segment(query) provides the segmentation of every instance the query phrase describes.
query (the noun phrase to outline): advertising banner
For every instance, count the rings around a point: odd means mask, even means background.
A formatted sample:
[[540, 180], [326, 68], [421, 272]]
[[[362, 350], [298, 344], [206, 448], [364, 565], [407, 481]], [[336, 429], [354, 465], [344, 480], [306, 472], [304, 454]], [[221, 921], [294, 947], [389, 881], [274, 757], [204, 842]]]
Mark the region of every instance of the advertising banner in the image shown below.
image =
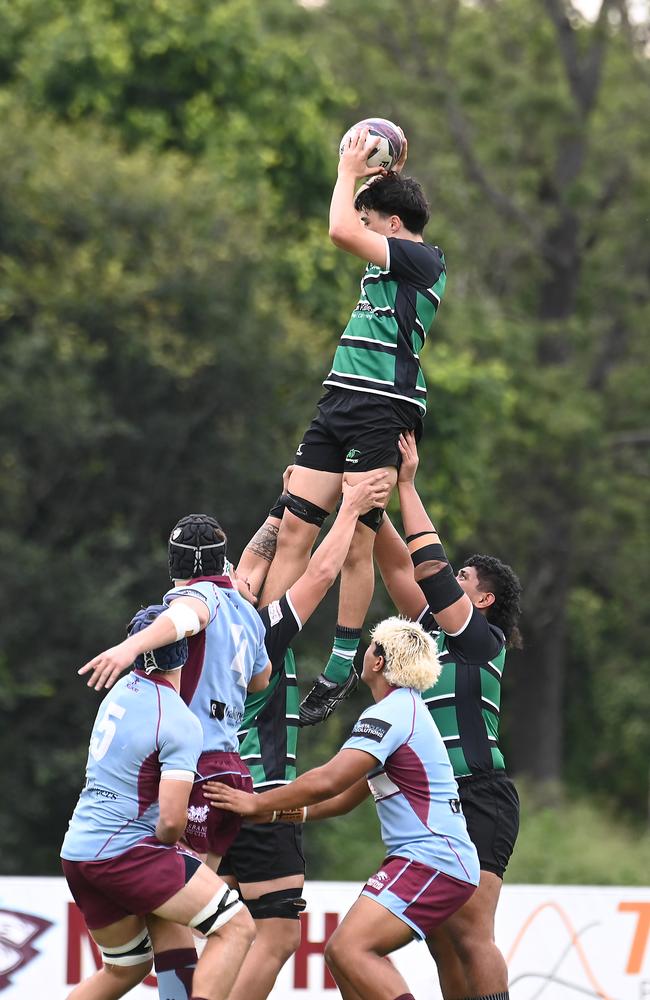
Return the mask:
[[[497, 920], [497, 941], [509, 964], [511, 1000], [576, 1000], [589, 997], [605, 1000], [650, 1000], [650, 889], [570, 886], [504, 886]], [[99, 957], [62, 878], [0, 878], [0, 1000], [64, 1000], [75, 984], [98, 968]], [[313, 882], [306, 885], [307, 910], [302, 917], [302, 945], [283, 970], [272, 995], [273, 1000], [330, 1000], [338, 995], [323, 958], [324, 944], [357, 896], [360, 886], [353, 883]], [[392, 957], [417, 1000], [440, 1000], [434, 964], [424, 944], [413, 942]], [[128, 995], [136, 1000], [159, 1000], [153, 976]]]

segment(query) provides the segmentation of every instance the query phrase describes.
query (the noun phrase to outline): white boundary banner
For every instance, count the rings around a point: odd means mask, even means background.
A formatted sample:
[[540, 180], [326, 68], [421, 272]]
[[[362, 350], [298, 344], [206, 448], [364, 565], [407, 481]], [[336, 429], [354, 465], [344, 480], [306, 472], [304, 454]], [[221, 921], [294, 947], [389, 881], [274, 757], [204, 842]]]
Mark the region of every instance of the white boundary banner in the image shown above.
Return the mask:
[[[582, 1000], [589, 997], [604, 1000], [650, 1000], [650, 888], [555, 886], [504, 886], [497, 918], [497, 941], [509, 963], [511, 1000]], [[64, 1000], [75, 984], [96, 970], [98, 957], [63, 878], [20, 878], [0, 877], [0, 1000]], [[360, 886], [354, 883], [310, 882], [305, 889], [308, 906], [303, 918], [301, 950], [286, 964], [272, 994], [273, 1000], [332, 1000], [338, 995], [323, 959], [324, 944], [358, 894]], [[413, 942], [393, 957], [417, 1000], [440, 1000], [435, 967], [424, 944]], [[153, 977], [128, 995], [136, 1000], [159, 1000]]]

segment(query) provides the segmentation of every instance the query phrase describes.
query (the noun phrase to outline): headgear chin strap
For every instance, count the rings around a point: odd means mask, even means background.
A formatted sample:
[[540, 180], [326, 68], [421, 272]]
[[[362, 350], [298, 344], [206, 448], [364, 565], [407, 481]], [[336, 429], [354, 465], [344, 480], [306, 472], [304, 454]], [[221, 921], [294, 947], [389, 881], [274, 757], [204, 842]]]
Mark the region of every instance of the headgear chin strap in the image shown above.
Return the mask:
[[[149, 674], [154, 670], [167, 671], [175, 670], [183, 666], [189, 654], [189, 649], [186, 637], [152, 651], [146, 651], [138, 656], [135, 661], [135, 667]], [[136, 614], [127, 627], [127, 635], [132, 635], [142, 630], [156, 620], [159, 615], [166, 611], [165, 605], [152, 605], [142, 609]]]
[[218, 521], [209, 515], [199, 514], [191, 514], [180, 520], [172, 530], [169, 540], [169, 571], [172, 580], [182, 580], [200, 576], [220, 575], [223, 571], [226, 553], [227, 538]]

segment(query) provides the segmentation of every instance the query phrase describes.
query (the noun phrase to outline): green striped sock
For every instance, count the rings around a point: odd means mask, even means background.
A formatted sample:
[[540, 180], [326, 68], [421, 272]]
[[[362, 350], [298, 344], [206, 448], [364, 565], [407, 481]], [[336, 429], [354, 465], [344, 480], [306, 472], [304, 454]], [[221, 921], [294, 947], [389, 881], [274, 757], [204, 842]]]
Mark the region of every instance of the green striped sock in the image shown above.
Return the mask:
[[361, 629], [348, 628], [337, 624], [332, 652], [323, 672], [327, 679], [337, 684], [343, 684], [351, 674], [355, 654], [361, 639]]

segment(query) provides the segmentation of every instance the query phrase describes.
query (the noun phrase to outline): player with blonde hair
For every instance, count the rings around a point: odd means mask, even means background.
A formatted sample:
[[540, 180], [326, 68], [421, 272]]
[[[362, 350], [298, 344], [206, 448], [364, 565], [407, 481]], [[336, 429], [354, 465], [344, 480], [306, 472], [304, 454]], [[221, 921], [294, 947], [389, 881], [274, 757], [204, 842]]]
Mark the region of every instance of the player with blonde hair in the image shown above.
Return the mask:
[[370, 633], [376, 648], [380, 650], [385, 660], [383, 675], [387, 682], [396, 687], [411, 687], [421, 692], [433, 686], [437, 681], [440, 671], [440, 666], [435, 640], [421, 627], [413, 628], [414, 622], [400, 617], [391, 617], [379, 623]]
[[414, 1000], [398, 970], [383, 960], [384, 956], [408, 943], [414, 937], [422, 940], [462, 906], [474, 892], [479, 876], [478, 858], [468, 835], [449, 758], [441, 737], [419, 693], [434, 684], [440, 669], [434, 640], [418, 623], [394, 617], [377, 624], [365, 655], [361, 677], [373, 695], [374, 703], [363, 712], [337, 756], [282, 788], [253, 795], [216, 784], [206, 786], [206, 798], [220, 808], [229, 809], [261, 822], [317, 820], [347, 813], [371, 793], [375, 800], [387, 856], [380, 870], [368, 879], [361, 894], [327, 944], [326, 960], [345, 1000]]

